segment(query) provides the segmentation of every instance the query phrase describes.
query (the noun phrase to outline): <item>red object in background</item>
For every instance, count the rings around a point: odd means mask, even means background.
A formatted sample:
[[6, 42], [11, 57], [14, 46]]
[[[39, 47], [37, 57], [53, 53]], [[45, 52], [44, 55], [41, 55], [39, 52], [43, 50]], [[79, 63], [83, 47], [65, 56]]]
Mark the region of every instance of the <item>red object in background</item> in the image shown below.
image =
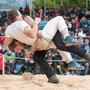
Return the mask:
[[79, 21], [76, 22], [77, 28], [81, 27], [80, 26], [80, 25]]
[[0, 57], [0, 70], [2, 70], [3, 66], [3, 59], [1, 55]]
[[90, 31], [86, 33], [86, 36], [90, 36]]
[[73, 35], [73, 32], [71, 30], [70, 35]]
[[53, 13], [53, 18], [57, 16], [61, 16], [61, 14], [59, 13]]
[[29, 6], [27, 4], [24, 10], [24, 13], [27, 14], [31, 13], [30, 12]]
[[[0, 43], [3, 44], [5, 39], [5, 37], [1, 37], [0, 39]], [[3, 36], [5, 36], [4, 34]]]
[[50, 56], [49, 55], [48, 60], [52, 60], [52, 56]]
[[27, 58], [26, 62], [28, 62], [28, 61], [32, 56], [32, 54], [30, 53]]

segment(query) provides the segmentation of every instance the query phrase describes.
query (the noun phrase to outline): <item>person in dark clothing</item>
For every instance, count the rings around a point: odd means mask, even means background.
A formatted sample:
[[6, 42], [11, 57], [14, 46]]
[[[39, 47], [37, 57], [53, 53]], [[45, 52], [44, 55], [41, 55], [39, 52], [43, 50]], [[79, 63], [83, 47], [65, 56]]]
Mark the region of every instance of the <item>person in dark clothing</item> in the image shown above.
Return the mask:
[[87, 23], [85, 23], [83, 29], [82, 27], [84, 34], [87, 34], [89, 32], [89, 28]]
[[24, 12], [22, 7], [20, 7], [19, 10], [22, 15]]
[[[68, 31], [67, 34], [65, 34], [67, 30], [67, 27], [65, 30], [65, 24], [66, 26], [65, 22], [62, 17], [59, 16], [55, 18], [49, 23], [48, 22], [46, 27], [48, 28], [44, 28], [43, 33], [46, 33], [44, 34], [47, 35], [48, 39], [51, 40], [53, 39], [53, 41], [58, 49], [61, 49], [59, 50], [63, 49], [63, 51], [67, 51], [72, 52], [78, 55], [78, 53], [75, 49], [76, 52], [75, 53], [73, 48], [73, 51], [67, 50], [72, 48], [68, 47], [71, 46], [71, 43], [70, 42], [74, 43], [72, 45], [76, 45], [74, 44], [79, 42], [80, 41], [76, 42], [76, 40], [72, 39], [70, 39], [71, 37], [67, 35], [69, 35]], [[41, 19], [36, 19], [36, 23], [37, 22], [35, 26], [35, 33], [31, 31], [33, 30], [29, 29], [31, 30], [24, 28], [27, 26], [29, 27], [31, 26], [27, 25], [27, 22], [26, 24], [24, 20], [23, 22], [20, 12], [16, 10], [15, 11], [17, 13], [16, 18], [15, 16], [15, 21], [12, 21], [11, 23], [15, 23], [16, 20], [17, 21], [18, 19], [17, 27], [18, 25], [18, 23], [23, 23], [21, 24], [19, 24], [19, 27], [23, 28], [24, 29], [19, 29], [21, 28], [17, 29], [16, 28], [12, 30], [14, 30], [12, 33], [17, 31], [17, 35], [18, 34], [22, 36], [22, 39], [19, 35], [18, 38], [15, 32], [16, 37], [15, 35], [15, 37], [11, 37], [16, 39], [18, 39], [16, 40], [22, 41], [22, 42], [27, 44], [28, 42], [28, 44], [33, 46], [33, 42], [35, 46], [34, 40], [32, 43], [31, 41], [32, 35], [36, 35], [35, 36], [37, 35], [37, 30], [36, 27], [40, 21], [39, 20]], [[59, 81], [56, 76], [54, 73], [53, 75], [50, 71], [50, 75], [45, 72], [45, 73], [49, 79], [48, 82], [56, 83], [60, 82]], [[59, 38], [57, 37], [59, 33], [56, 35], [56, 37], [55, 42], [53, 38], [57, 31], [57, 27], [56, 28], [57, 24], [59, 26], [58, 28], [61, 32], [62, 29], [62, 33], [64, 37], [65, 41], [64, 43], [62, 39], [58, 39], [62, 37], [59, 36]], [[5, 39], [6, 43], [4, 44], [8, 45], [12, 42], [8, 41], [12, 39], [9, 38], [12, 36], [8, 33], [11, 33], [11, 30], [9, 28], [11, 27], [8, 27], [6, 31], [7, 38]], [[42, 61], [46, 53], [46, 51], [42, 53], [40, 58], [42, 58]], [[43, 61], [41, 62], [43, 66], [49, 69], [48, 64], [42, 63]], [[12, 11], [9, 12], [8, 16], [10, 16], [10, 14], [10, 13], [15, 10], [12, 10]], [[30, 38], [29, 36], [26, 36], [31, 32], [33, 33], [30, 34]], [[19, 49], [16, 49], [13, 51], [17, 50], [15, 51], [19, 51], [20, 47]], [[41, 65], [41, 64], [37, 62], [40, 66], [44, 69]], [[52, 27], [50, 27], [50, 25], [53, 26], [54, 24], [54, 28]], [[11, 25], [13, 24], [9, 25], [12, 27], [11, 29], [14, 27]], [[39, 55], [35, 54], [37, 55], [33, 58], [35, 58]], [[21, 22], [19, 22], [20, 21], [18, 20], [22, 20]], [[55, 22], [56, 21], [55, 25], [53, 22]], [[62, 44], [63, 45], [65, 46], [63, 48]], [[25, 31], [23, 34], [23, 30]], [[28, 31], [29, 33], [25, 33]], [[39, 41], [39, 45], [40, 47], [40, 43]], [[81, 39], [80, 44], [82, 41]], [[43, 45], [45, 44], [43, 44], [42, 47], [44, 47]], [[39, 35], [40, 33], [40, 32], [38, 33]], [[47, 33], [48, 31], [48, 34], [45, 34]], [[66, 44], [67, 47], [65, 47]], [[85, 51], [84, 55], [86, 53]], [[9, 18], [10, 19], [11, 17], [9, 17]], [[28, 40], [26, 39], [29, 38]], [[25, 39], [24, 37], [25, 35]], [[69, 40], [69, 44], [68, 42]], [[75, 42], [73, 42], [74, 40]], [[40, 61], [39, 59], [38, 61]]]
[[[15, 61], [14, 65], [15, 63], [15, 68], [13, 72], [14, 74], [18, 74], [25, 65], [26, 64], [25, 61], [25, 54], [24, 56], [25, 53], [23, 49], [21, 52], [16, 52], [15, 55]], [[22, 58], [22, 59], [21, 60], [21, 58]]]
[[[90, 54], [88, 55], [86, 50], [80, 48], [76, 46], [66, 47], [65, 46], [63, 42], [62, 38], [59, 32], [60, 31], [57, 31], [58, 33], [57, 32], [53, 39], [54, 42], [57, 48], [61, 50], [66, 51], [77, 54], [79, 56], [84, 58], [85, 59], [90, 61]], [[33, 60], [39, 64], [40, 66], [44, 71], [44, 72], [49, 79], [50, 81], [50, 77], [54, 75], [55, 74], [51, 68], [50, 67], [48, 63], [45, 59], [45, 56], [47, 52], [47, 50], [42, 50], [44, 51], [35, 51], [34, 53]], [[43, 64], [44, 62], [44, 66]]]
[[[55, 73], [51, 68], [47, 61], [46, 62], [45, 56], [47, 52], [47, 50], [43, 50], [41, 51], [35, 51], [33, 57], [33, 59], [36, 63], [37, 61], [37, 64], [41, 67], [48, 78], [49, 80], [47, 81], [53, 83], [57, 83], [60, 81], [56, 78]], [[81, 48], [76, 46], [66, 47], [63, 41], [63, 39], [61, 34], [58, 30], [53, 39], [53, 41], [54, 43], [59, 50], [67, 51], [71, 53], [73, 53], [85, 59], [90, 61], [90, 54], [88, 53], [87, 52], [87, 51]]]

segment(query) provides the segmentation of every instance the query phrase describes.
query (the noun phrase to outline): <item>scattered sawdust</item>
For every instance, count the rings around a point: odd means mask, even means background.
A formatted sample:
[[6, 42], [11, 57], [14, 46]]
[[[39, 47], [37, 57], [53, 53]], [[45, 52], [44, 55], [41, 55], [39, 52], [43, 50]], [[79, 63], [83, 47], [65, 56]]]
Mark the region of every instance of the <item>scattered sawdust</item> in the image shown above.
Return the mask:
[[90, 75], [84, 76], [79, 76], [73, 75], [75, 76], [69, 75], [71, 76], [67, 75], [68, 76], [64, 75], [58, 75], [57, 77], [59, 78], [60, 82], [59, 84], [54, 84], [46, 82], [48, 81], [48, 80], [46, 76], [44, 75], [33, 75], [30, 73], [25, 73], [21, 76], [22, 75], [0, 75], [0, 90], [90, 90], [90, 85], [89, 87], [90, 83]]
[[26, 80], [30, 80], [34, 78], [34, 75], [31, 73], [26, 73], [26, 72], [22, 74], [23, 79]]

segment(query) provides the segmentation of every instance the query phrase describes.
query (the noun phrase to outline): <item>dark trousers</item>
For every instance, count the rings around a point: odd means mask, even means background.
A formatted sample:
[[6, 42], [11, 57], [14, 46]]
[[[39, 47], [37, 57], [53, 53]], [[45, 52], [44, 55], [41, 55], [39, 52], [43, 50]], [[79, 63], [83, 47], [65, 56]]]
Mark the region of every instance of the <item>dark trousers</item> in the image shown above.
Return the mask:
[[44, 51], [35, 51], [34, 54], [33, 59], [36, 63], [37, 61], [37, 63], [42, 69], [48, 78], [54, 74], [56, 74], [54, 72], [51, 68], [47, 61], [46, 62], [45, 56], [47, 52], [47, 50], [42, 50]]
[[[60, 32], [58, 30], [53, 39], [53, 41], [54, 43], [59, 50], [65, 51], [76, 54], [77, 55], [83, 58], [85, 58], [85, 55], [86, 51], [81, 48], [77, 47], [78, 46], [65, 47], [65, 44], [64, 44], [62, 36]], [[48, 63], [45, 59], [45, 56], [47, 52], [47, 49], [46, 51], [44, 50], [42, 51], [35, 51], [33, 58], [34, 61], [38, 63], [37, 64], [41, 67], [48, 78], [52, 76], [54, 74], [56, 74], [54, 72], [50, 67]]]
[[58, 30], [53, 39], [53, 41], [54, 43], [59, 50], [66, 51], [77, 55], [83, 58], [86, 58], [85, 54], [86, 52], [87, 51], [77, 46], [74, 46], [66, 47], [63, 41], [63, 39], [62, 35]]

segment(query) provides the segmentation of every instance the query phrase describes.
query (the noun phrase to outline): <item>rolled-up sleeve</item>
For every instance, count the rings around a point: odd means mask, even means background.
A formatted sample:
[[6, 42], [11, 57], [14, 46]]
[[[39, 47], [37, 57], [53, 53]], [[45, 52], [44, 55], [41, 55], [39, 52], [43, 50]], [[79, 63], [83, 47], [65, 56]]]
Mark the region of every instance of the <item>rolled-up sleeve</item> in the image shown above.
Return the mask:
[[8, 32], [7, 31], [6, 29], [5, 33], [5, 37], [11, 38], [10, 37], [10, 36]]
[[23, 32], [25, 28], [25, 27], [29, 27], [31, 29], [30, 25], [29, 25], [24, 21], [23, 20], [19, 26], [20, 30]]

